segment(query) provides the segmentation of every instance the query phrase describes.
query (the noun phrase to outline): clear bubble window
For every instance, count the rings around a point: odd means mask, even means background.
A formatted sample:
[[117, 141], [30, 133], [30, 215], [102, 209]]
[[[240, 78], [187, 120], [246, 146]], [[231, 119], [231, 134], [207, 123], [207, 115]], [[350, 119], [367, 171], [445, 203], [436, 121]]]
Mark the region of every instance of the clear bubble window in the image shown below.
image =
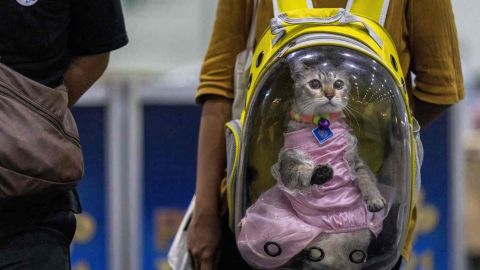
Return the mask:
[[411, 193], [411, 169], [410, 135], [405, 106], [399, 87], [388, 71], [374, 59], [351, 49], [334, 46], [324, 46], [298, 50], [273, 65], [260, 81], [252, 100], [245, 125], [239, 170], [237, 190], [236, 216], [242, 217], [237, 235], [237, 242], [243, 257], [254, 267], [269, 269], [383, 269], [394, 263], [401, 250], [409, 213]]

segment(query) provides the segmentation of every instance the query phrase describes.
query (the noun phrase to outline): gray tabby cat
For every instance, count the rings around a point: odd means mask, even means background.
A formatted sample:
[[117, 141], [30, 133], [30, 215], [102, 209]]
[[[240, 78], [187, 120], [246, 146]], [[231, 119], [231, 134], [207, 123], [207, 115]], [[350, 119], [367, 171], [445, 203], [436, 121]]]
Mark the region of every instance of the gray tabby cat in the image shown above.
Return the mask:
[[[338, 70], [332, 70], [327, 72], [305, 65], [302, 61], [296, 60], [289, 65], [294, 83], [294, 100], [292, 106], [294, 112], [307, 115], [318, 115], [336, 113], [340, 113], [347, 107], [350, 88], [349, 80], [346, 72]], [[349, 233], [327, 234], [322, 234], [305, 249], [310, 259], [303, 263], [302, 269], [327, 269], [332, 270], [361, 269], [361, 262], [365, 262], [367, 249], [372, 239], [372, 234], [368, 229]], [[292, 149], [286, 150], [282, 149], [279, 154], [278, 171], [284, 185], [291, 190], [302, 190], [314, 184], [324, 184], [326, 180], [323, 173], [318, 171], [326, 168], [316, 167], [310, 157], [300, 150]], [[370, 212], [376, 212], [385, 208], [386, 202], [380, 193], [376, 185], [377, 179], [366, 163], [360, 157], [356, 148], [345, 157], [354, 169], [356, 184]], [[306, 123], [290, 120], [286, 129], [290, 132], [310, 127], [315, 128], [313, 123]], [[353, 144], [357, 144], [354, 134], [348, 133], [350, 137], [346, 139]], [[321, 260], [316, 260], [319, 256], [323, 256]]]

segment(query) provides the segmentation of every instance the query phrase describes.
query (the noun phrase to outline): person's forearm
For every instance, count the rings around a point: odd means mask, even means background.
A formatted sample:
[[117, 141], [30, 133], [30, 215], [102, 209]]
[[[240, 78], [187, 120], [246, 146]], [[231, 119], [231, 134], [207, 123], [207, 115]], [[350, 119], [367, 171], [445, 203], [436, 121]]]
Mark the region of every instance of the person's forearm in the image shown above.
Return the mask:
[[451, 105], [441, 105], [429, 103], [420, 100], [414, 97], [412, 102], [414, 102], [413, 107], [414, 116], [417, 120], [422, 128], [423, 128], [429, 125], [436, 119], [442, 115]]
[[201, 211], [206, 211], [213, 215], [218, 215], [219, 189], [221, 181], [224, 176], [225, 166], [226, 161], [225, 154], [225, 123], [229, 121], [231, 117], [231, 101], [227, 99], [218, 97], [208, 99], [203, 105], [200, 128], [197, 161], [196, 203], [196, 210]]
[[77, 57], [72, 60], [70, 65], [64, 75], [64, 82], [68, 90], [69, 97], [69, 106], [71, 106], [77, 102], [80, 98], [101, 76], [104, 72], [108, 64], [109, 58], [109, 53], [100, 54], [88, 56]]

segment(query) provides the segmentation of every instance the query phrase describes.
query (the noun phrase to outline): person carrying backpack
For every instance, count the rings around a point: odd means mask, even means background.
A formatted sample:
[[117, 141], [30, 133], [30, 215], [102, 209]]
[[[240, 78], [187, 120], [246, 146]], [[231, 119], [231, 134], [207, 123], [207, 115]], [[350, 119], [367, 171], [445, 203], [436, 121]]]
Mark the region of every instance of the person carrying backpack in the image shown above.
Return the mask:
[[57, 270], [71, 269], [69, 247], [76, 229], [75, 213], [81, 213], [80, 201], [74, 186], [83, 176], [83, 161], [77, 128], [69, 109], [104, 72], [108, 64], [110, 51], [120, 48], [128, 43], [122, 12], [119, 0], [10, 0], [0, 2], [0, 123], [1, 127], [0, 135], [0, 269]]
[[[246, 47], [250, 24], [252, 19], [254, 1], [236, 1], [220, 0], [218, 4], [217, 15], [210, 45], [202, 69], [199, 86], [196, 97], [197, 102], [202, 104], [202, 114], [199, 138], [195, 210], [189, 226], [188, 245], [195, 269], [251, 269], [240, 256], [236, 247], [235, 238], [229, 227], [224, 198], [221, 194], [225, 163], [224, 125], [231, 119], [236, 57]], [[391, 0], [385, 23], [385, 27], [391, 36], [398, 52], [400, 65], [406, 77], [406, 85], [414, 114], [423, 128], [430, 123], [450, 106], [463, 98], [463, 80], [461, 72], [458, 44], [450, 0], [435, 1], [431, 0], [419, 2], [404, 0]], [[273, 13], [272, 1], [258, 1], [255, 35], [257, 42], [265, 30]], [[325, 0], [327, 1], [313, 1], [314, 7], [346, 7], [347, 1]], [[411, 250], [411, 240], [409, 238], [402, 254], [407, 261]], [[400, 269], [400, 260], [394, 269]], [[413, 211], [413, 220], [417, 212]]]

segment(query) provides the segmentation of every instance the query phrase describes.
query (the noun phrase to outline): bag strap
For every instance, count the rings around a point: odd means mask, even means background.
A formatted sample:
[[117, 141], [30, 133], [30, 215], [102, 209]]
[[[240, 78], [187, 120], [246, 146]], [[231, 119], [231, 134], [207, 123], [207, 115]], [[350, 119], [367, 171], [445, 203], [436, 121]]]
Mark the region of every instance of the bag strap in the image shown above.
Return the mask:
[[[384, 25], [390, 2], [390, 0], [348, 0], [346, 8], [347, 11], [356, 13], [371, 19], [377, 22], [381, 25]], [[308, 8], [313, 8], [312, 0], [272, 0], [273, 8], [275, 17], [284, 12], [290, 10]]]
[[[378, 35], [365, 21], [362, 17], [358, 16], [347, 11], [341, 8], [336, 15], [329, 17], [325, 18], [315, 17], [317, 18], [295, 19], [290, 19], [287, 24], [300, 24], [323, 25], [328, 25], [333, 23], [337, 23], [343, 25], [354, 23], [361, 23], [368, 33], [372, 39], [374, 39], [381, 48], [383, 45], [383, 41]], [[272, 34], [277, 35], [272, 41], [275, 45], [278, 40], [285, 33], [284, 24], [284, 16], [280, 15], [277, 17], [272, 19], [270, 23], [270, 27]]]
[[286, 11], [290, 10], [308, 8], [313, 8], [313, 4], [312, 0], [272, 0], [273, 7], [274, 13], [274, 17], [276, 17], [280, 14]]
[[247, 45], [246, 47], [247, 51], [253, 51], [254, 43], [255, 43], [256, 31], [257, 16], [258, 0], [253, 0], [253, 7], [252, 18], [250, 26], [249, 33], [247, 41]]
[[390, 0], [348, 0], [346, 10], [350, 12], [355, 12], [353, 13], [359, 14], [377, 22], [381, 25], [384, 26], [390, 2]]

